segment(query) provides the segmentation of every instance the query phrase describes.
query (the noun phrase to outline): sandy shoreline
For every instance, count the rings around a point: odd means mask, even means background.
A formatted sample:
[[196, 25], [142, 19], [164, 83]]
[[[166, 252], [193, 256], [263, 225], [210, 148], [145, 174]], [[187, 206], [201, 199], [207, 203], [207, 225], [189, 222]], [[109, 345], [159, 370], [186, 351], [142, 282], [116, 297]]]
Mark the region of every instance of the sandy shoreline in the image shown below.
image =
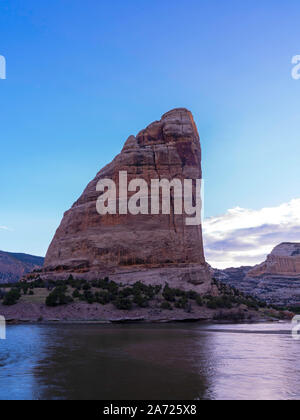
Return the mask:
[[[15, 305], [9, 306], [0, 305], [0, 315], [5, 317], [7, 323], [96, 323], [100, 324], [117, 323], [159, 323], [182, 322], [202, 322], [215, 321], [217, 316], [221, 312], [225, 320], [229, 322], [232, 315], [232, 320], [237, 321], [240, 314], [244, 316], [240, 321], [257, 322], [264, 320], [268, 317], [264, 313], [243, 308], [237, 308], [233, 310], [225, 310], [219, 311], [193, 305], [189, 313], [182, 309], [164, 310], [156, 307], [140, 308], [135, 308], [129, 311], [121, 310], [117, 310], [112, 304], [104, 305], [95, 303], [91, 304], [83, 302], [77, 302], [63, 306], [51, 307], [38, 303], [28, 303], [20, 302]], [[222, 317], [216, 321], [223, 322]], [[276, 314], [274, 314], [274, 320], [276, 320]]]

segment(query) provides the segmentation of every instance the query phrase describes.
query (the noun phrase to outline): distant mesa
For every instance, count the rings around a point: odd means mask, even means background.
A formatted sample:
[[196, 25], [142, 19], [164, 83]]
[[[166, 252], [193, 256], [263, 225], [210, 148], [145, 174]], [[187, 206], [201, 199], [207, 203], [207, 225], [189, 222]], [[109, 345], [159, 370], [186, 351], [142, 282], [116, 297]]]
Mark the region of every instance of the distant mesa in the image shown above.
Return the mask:
[[12, 253], [0, 251], [0, 284], [17, 282], [26, 274], [30, 272], [35, 269], [38, 269], [42, 267], [44, 263], [44, 258], [20, 253]]
[[262, 264], [252, 267], [229, 268], [224, 270], [213, 270], [213, 276], [227, 284], [235, 287], [243, 292], [265, 301], [270, 304], [281, 306], [300, 306], [300, 243], [295, 243], [285, 242], [275, 247], [266, 260]]
[[268, 275], [293, 276], [300, 278], [300, 243], [283, 243], [275, 247], [265, 262], [255, 267], [248, 272], [248, 276], [253, 277], [258, 277]]

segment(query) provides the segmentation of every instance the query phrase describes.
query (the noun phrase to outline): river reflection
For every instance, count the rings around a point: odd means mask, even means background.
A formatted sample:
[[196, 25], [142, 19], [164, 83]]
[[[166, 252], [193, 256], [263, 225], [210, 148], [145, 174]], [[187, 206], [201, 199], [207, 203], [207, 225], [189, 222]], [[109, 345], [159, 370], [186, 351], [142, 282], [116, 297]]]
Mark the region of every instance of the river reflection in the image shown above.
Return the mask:
[[171, 325], [44, 325], [32, 326], [28, 325], [8, 326], [7, 341], [0, 341], [0, 399], [190, 399], [300, 399], [300, 363], [298, 359], [300, 348], [300, 342], [291, 339], [289, 324], [219, 326], [192, 324]]

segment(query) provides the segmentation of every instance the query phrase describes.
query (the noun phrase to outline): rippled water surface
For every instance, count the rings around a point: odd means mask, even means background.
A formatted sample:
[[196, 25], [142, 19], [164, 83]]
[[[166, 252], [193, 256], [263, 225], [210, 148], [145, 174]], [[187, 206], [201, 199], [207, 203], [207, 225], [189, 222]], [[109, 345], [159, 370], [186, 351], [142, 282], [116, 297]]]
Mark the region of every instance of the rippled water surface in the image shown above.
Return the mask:
[[148, 326], [142, 325], [25, 325], [9, 326], [7, 330], [7, 340], [0, 340], [0, 399], [265, 399], [300, 399], [300, 341], [293, 340], [290, 333], [291, 324], [224, 325], [177, 324]]

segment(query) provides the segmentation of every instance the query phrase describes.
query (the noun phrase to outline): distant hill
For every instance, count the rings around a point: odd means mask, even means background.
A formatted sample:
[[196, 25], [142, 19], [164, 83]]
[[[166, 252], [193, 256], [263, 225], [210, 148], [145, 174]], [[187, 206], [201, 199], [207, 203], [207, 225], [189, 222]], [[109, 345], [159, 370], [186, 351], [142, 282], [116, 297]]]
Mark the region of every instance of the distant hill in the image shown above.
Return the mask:
[[41, 267], [44, 263], [44, 258], [20, 253], [12, 253], [0, 251], [0, 284], [6, 283], [15, 282], [19, 281], [22, 276], [30, 272], [36, 268]]
[[212, 270], [212, 274], [217, 280], [234, 287], [245, 293], [265, 301], [270, 304], [274, 304], [280, 306], [300, 306], [300, 243], [296, 243], [284, 242], [274, 248], [264, 263], [253, 267], [230, 268], [222, 270]]

